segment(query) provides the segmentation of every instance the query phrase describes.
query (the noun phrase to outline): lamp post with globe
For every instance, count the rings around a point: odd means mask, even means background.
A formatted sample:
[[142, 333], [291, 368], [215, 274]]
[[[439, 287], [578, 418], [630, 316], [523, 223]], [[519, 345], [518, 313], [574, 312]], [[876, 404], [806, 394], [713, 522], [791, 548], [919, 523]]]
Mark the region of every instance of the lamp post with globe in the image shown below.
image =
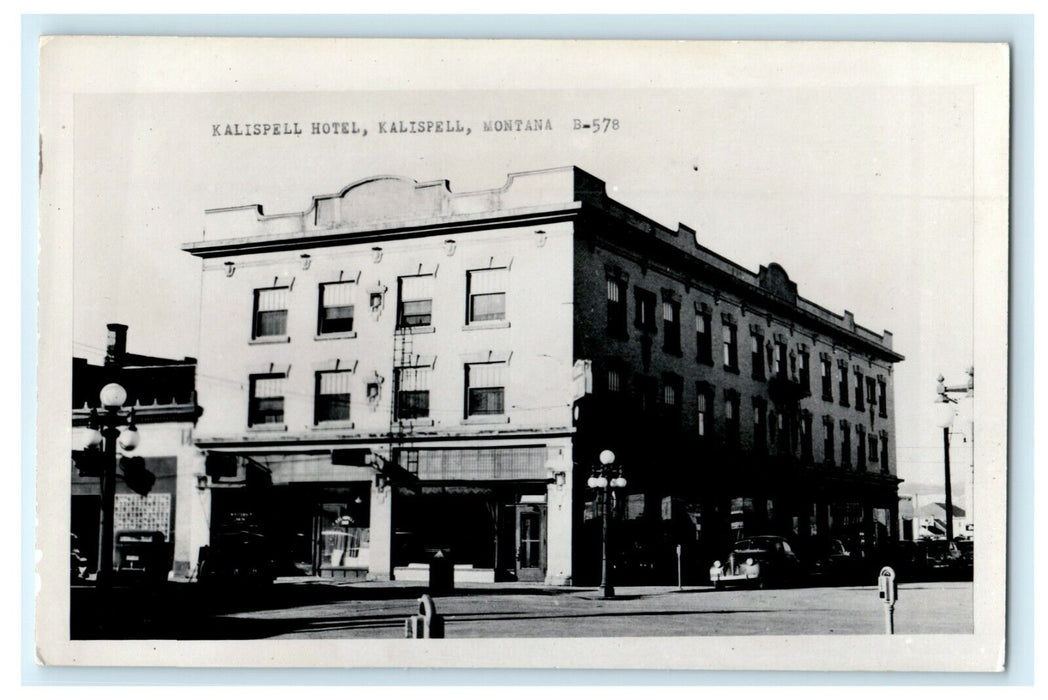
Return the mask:
[[[108, 383], [101, 390], [99, 396], [104, 411], [101, 416], [92, 408], [88, 426], [89, 430], [86, 448], [101, 452], [100, 484], [101, 498], [99, 524], [99, 541], [96, 586], [102, 589], [112, 584], [113, 565], [114, 511], [117, 471], [117, 447], [126, 452], [131, 452], [139, 445], [140, 437], [135, 424], [134, 408], [126, 416], [120, 412], [127, 399], [127, 392], [119, 383]], [[119, 427], [126, 423], [127, 428], [121, 431]]]
[[614, 465], [616, 457], [611, 450], [603, 450], [599, 456], [599, 466], [594, 466], [592, 474], [587, 481], [587, 486], [602, 495], [602, 557], [601, 580], [599, 590], [602, 597], [612, 599], [615, 595], [614, 587], [609, 580], [610, 569], [609, 556], [609, 542], [610, 498], [612, 489], [621, 489], [626, 487], [627, 481], [622, 475], [622, 467]]

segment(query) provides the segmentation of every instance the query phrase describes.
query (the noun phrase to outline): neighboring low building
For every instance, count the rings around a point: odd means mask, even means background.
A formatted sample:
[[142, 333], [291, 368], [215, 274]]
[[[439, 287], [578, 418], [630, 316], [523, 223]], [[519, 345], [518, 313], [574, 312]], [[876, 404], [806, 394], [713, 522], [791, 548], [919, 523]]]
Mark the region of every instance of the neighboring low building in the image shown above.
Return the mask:
[[614, 500], [614, 548], [621, 576], [669, 576], [678, 543], [696, 570], [708, 569], [708, 556], [745, 534], [780, 533], [802, 545], [813, 538], [835, 535], [861, 553], [898, 535], [892, 368], [900, 359], [889, 332], [878, 334], [799, 296], [796, 283], [774, 262], [753, 273], [708, 250], [685, 225], [672, 231], [608, 198], [603, 182], [575, 167], [510, 175], [504, 188], [453, 194], [447, 184], [379, 176], [356, 182], [299, 213], [266, 215], [258, 204], [206, 211], [203, 239], [182, 247], [203, 262], [198, 389], [206, 408], [195, 441], [206, 452], [212, 540], [223, 530], [253, 531], [264, 537], [281, 571], [379, 579], [424, 576], [427, 561], [440, 549], [456, 563], [458, 580], [540, 580], [554, 584], [596, 582], [600, 557], [599, 508], [585, 482], [602, 449], [613, 449], [629, 484]]
[[[143, 458], [145, 467], [157, 478], [147, 495], [139, 495], [118, 478], [114, 510], [114, 533], [133, 530], [160, 531], [168, 548], [169, 568], [176, 576], [188, 576], [195, 564], [199, 547], [208, 543], [206, 506], [199, 497], [195, 473], [203, 471], [202, 456], [193, 444], [193, 429], [200, 412], [196, 402], [195, 383], [196, 360], [189, 357], [177, 360], [127, 353], [127, 325], [108, 323], [107, 352], [103, 365], [93, 365], [83, 358], [74, 358], [72, 376], [72, 418], [74, 428], [87, 428], [93, 409], [101, 414], [99, 394], [102, 387], [111, 382], [120, 383], [127, 391], [126, 407], [134, 407], [136, 424], [141, 436], [140, 444], [130, 456]], [[98, 475], [81, 475], [74, 458], [72, 469], [71, 531], [90, 572], [96, 571], [98, 554], [100, 488]], [[74, 441], [82, 433], [74, 429]], [[74, 457], [81, 446], [74, 444]]]

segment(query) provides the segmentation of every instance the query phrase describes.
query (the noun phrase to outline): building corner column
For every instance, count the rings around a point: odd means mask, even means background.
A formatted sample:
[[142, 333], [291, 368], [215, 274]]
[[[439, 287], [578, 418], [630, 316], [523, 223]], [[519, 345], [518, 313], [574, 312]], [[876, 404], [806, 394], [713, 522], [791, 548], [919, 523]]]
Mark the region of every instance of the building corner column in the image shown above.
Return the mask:
[[392, 555], [392, 507], [395, 488], [389, 485], [383, 485], [381, 489], [372, 481], [371, 490], [369, 533], [370, 538], [369, 551], [369, 567], [367, 581], [389, 581], [393, 579]]
[[[570, 459], [565, 459], [562, 452], [557, 457], [552, 468], [555, 474], [563, 474], [562, 478], [556, 476], [547, 487], [546, 539], [547, 553], [545, 585], [566, 586], [573, 584], [572, 569], [573, 520], [573, 477]], [[565, 452], [569, 452], [571, 448], [565, 448]]]

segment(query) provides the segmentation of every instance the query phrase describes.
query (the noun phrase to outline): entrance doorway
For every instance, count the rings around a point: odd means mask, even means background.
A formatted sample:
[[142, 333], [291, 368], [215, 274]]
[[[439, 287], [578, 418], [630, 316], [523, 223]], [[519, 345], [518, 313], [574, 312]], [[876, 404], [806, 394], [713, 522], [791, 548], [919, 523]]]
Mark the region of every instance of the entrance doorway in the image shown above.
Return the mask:
[[545, 505], [519, 504], [516, 509], [517, 573], [518, 581], [543, 581], [545, 577], [546, 561]]

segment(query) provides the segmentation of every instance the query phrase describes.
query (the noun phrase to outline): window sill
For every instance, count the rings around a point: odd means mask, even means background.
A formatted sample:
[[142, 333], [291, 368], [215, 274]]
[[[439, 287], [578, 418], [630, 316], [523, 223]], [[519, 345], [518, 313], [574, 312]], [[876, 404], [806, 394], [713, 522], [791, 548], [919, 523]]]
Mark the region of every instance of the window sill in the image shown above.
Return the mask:
[[396, 330], [396, 334], [403, 335], [410, 335], [435, 333], [435, 326], [429, 325], [424, 326], [410, 326], [398, 327]]
[[832, 394], [823, 394], [822, 396], [822, 400], [832, 403], [834, 399], [833, 398]]
[[250, 339], [248, 343], [252, 345], [271, 344], [282, 344], [290, 342], [290, 337], [286, 334], [281, 336], [264, 336]]
[[350, 421], [324, 421], [314, 425], [313, 430], [352, 430], [355, 426], [354, 422]]
[[484, 321], [467, 323], [461, 327], [463, 331], [483, 330], [494, 329], [501, 329], [510, 328], [511, 325], [509, 321], [505, 320], [499, 320], [495, 321]]
[[348, 331], [346, 332], [319, 333], [314, 336], [314, 340], [318, 341], [323, 340], [355, 339], [358, 335], [356, 331]]
[[680, 348], [664, 347], [663, 349], [664, 353], [678, 357], [682, 357], [682, 352]]
[[724, 367], [724, 371], [734, 374], [738, 375], [740, 372], [738, 368], [733, 366], [725, 365]]
[[269, 424], [249, 425], [247, 429], [250, 432], [254, 433], [277, 432], [287, 432], [287, 424], [280, 423], [282, 424]]
[[510, 422], [509, 416], [503, 415], [481, 415], [479, 416], [471, 416], [460, 421], [460, 425], [476, 425], [505, 424]]
[[413, 419], [400, 419], [398, 422], [399, 426], [404, 427], [431, 427], [435, 425], [434, 419], [430, 418], [415, 418]]

